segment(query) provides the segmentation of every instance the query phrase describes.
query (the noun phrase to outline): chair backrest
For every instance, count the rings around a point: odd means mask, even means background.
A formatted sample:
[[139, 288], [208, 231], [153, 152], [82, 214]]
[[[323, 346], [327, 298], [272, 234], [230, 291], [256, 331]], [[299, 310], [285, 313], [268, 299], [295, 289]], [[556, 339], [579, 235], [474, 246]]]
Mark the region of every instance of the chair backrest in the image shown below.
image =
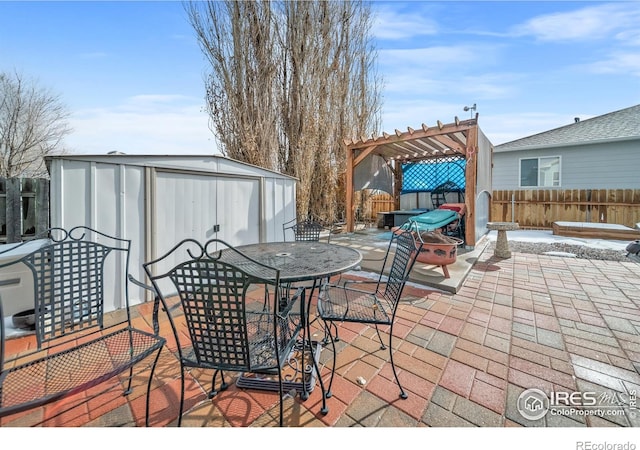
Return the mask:
[[[378, 284], [378, 293], [384, 297], [392, 308], [395, 308], [401, 297], [404, 287], [423, 244], [415, 240], [413, 233], [407, 230], [393, 234], [385, 257]], [[389, 272], [385, 274], [385, 267], [393, 249], [392, 261], [390, 265]]]
[[451, 202], [447, 197], [448, 194], [454, 194], [457, 196], [457, 200], [453, 201], [455, 203], [464, 203], [464, 189], [460, 188], [455, 182], [451, 181], [446, 181], [435, 188], [431, 193], [431, 200], [433, 208], [436, 209], [440, 207], [443, 204]]
[[[251, 371], [257, 363], [261, 367], [278, 367], [277, 347], [273, 348], [265, 342], [265, 350], [260, 361], [260, 355], [250, 354], [249, 341], [254, 333], [253, 326], [247, 319], [252, 307], [252, 298], [262, 309], [264, 298], [277, 299], [280, 275], [278, 270], [262, 264], [244, 255], [222, 241], [214, 239], [202, 245], [191, 238], [182, 241], [165, 255], [142, 265], [158, 294], [165, 310], [170, 313], [169, 318], [176, 340], [180, 343], [178, 349], [181, 359], [183, 345], [192, 347], [195, 359], [204, 367], [236, 371]], [[262, 326], [273, 327], [273, 337], [284, 330], [276, 330], [275, 320], [267, 320], [268, 315], [275, 317], [278, 302], [271, 301], [272, 308], [266, 315]], [[188, 342], [184, 342], [185, 336], [177, 327], [174, 314], [184, 314], [184, 320], [188, 333]], [[154, 274], [154, 267], [162, 267], [164, 259], [178, 261], [175, 266], [160, 274]], [[182, 310], [168, 303], [177, 294]], [[219, 248], [210, 254], [208, 248]], [[172, 283], [161, 283], [168, 280]]]
[[284, 227], [285, 240], [286, 242], [286, 231], [290, 229], [293, 233], [295, 241], [319, 241], [321, 233], [325, 228], [321, 223], [307, 218], [306, 220], [293, 223], [287, 222], [288, 226]]
[[[103, 318], [105, 310], [105, 281], [106, 271], [113, 267], [116, 272], [124, 270], [125, 277], [128, 272], [130, 241], [110, 236], [84, 226], [80, 226], [67, 230], [60, 228], [52, 228], [46, 232], [49, 239], [48, 243], [27, 252], [20, 257], [4, 264], [0, 264], [0, 269], [23, 262], [30, 270], [33, 276], [35, 329], [38, 346], [61, 336], [70, 336], [77, 332], [103, 326]], [[125, 260], [113, 260], [114, 266], [105, 264], [108, 254], [120, 251]], [[122, 283], [128, 322], [129, 320], [128, 285], [124, 276]], [[26, 249], [30, 242], [26, 241], [3, 253], [20, 253], [21, 248]]]

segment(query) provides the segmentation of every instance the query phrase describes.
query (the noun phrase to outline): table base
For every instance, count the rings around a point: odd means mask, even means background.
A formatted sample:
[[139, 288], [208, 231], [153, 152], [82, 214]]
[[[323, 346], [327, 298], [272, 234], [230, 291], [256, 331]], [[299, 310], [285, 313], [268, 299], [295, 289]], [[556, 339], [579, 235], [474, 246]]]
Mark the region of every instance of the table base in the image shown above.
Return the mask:
[[[288, 362], [282, 370], [283, 393], [287, 393], [293, 390], [300, 394], [312, 392], [315, 386], [317, 378], [317, 373], [310, 355], [318, 362], [320, 353], [322, 349], [322, 344], [316, 341], [312, 341], [313, 352], [305, 348], [305, 363], [301, 362], [302, 356], [302, 343], [294, 347], [289, 355]], [[244, 388], [273, 391], [279, 391], [279, 386], [277, 375], [270, 375], [250, 373], [244, 373], [236, 380], [236, 385], [240, 388]]]

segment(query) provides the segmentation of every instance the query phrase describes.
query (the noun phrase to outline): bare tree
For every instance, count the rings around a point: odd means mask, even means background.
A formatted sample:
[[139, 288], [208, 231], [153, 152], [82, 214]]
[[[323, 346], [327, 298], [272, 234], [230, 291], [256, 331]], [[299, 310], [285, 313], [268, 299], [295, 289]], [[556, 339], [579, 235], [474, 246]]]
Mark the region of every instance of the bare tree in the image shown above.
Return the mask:
[[277, 68], [273, 51], [274, 37], [272, 13], [268, 2], [258, 1], [191, 2], [187, 7], [187, 13], [203, 52], [211, 66], [211, 72], [206, 80], [206, 98], [211, 128], [220, 144], [222, 153], [232, 158], [273, 170], [277, 169], [278, 132], [277, 127], [277, 98], [274, 94]]
[[211, 72], [206, 81], [206, 97], [212, 128], [225, 155], [270, 169], [275, 169], [298, 178], [297, 204], [299, 216], [311, 215], [327, 221], [335, 219], [338, 207], [344, 203], [344, 190], [337, 189], [344, 175], [345, 155], [341, 143], [344, 137], [358, 136], [378, 131], [381, 81], [376, 72], [376, 54], [370, 39], [372, 16], [369, 4], [362, 1], [278, 1], [260, 0], [245, 2], [227, 1], [191, 2], [186, 8], [190, 22], [195, 30], [200, 46], [211, 65]]
[[0, 176], [8, 178], [22, 176], [35, 177], [45, 175], [44, 157], [57, 151], [63, 138], [71, 131], [67, 124], [68, 112], [59, 97], [47, 89], [39, 86], [35, 81], [27, 80], [19, 73], [0, 73]]

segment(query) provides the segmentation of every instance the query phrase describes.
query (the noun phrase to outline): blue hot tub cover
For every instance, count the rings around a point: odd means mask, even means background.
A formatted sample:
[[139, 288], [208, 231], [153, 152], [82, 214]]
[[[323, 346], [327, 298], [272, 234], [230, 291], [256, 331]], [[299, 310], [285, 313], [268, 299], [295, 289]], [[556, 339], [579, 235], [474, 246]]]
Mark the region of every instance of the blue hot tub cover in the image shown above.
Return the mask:
[[411, 229], [420, 232], [437, 230], [460, 218], [459, 214], [455, 211], [447, 209], [438, 209], [411, 217], [402, 225], [401, 229]]

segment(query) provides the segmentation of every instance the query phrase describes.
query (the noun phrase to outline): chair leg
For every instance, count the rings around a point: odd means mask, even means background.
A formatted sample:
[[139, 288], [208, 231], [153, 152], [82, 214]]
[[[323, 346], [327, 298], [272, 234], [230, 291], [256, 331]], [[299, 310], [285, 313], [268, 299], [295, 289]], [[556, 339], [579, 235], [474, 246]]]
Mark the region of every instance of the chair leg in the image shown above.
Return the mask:
[[162, 346], [158, 351], [158, 352], [151, 368], [151, 369], [147, 385], [146, 405], [145, 408], [145, 426], [149, 428], [150, 399], [151, 387], [152, 381], [155, 371], [162, 349]]
[[331, 324], [333, 327], [335, 331], [335, 340], [336, 342], [340, 341], [340, 337], [339, 337], [337, 325], [333, 322], [331, 322]]
[[129, 371], [129, 374], [127, 387], [123, 394], [125, 396], [131, 393], [132, 389], [131, 390], [133, 375], [133, 367], [131, 367]]
[[[212, 379], [212, 384], [210, 393], [208, 394], [208, 398], [210, 399], [217, 395], [220, 390], [221, 391], [225, 391], [228, 387], [228, 385], [225, 381], [223, 372], [219, 369], [214, 372]], [[217, 377], [218, 373], [220, 373], [221, 379], [221, 383], [219, 391], [215, 390], [215, 384]]]
[[[325, 333], [324, 337], [322, 341], [323, 345], [324, 345], [328, 344], [327, 335], [331, 336], [336, 336], [332, 338], [337, 342], [341, 341], [340, 340], [338, 333], [338, 329], [336, 324], [333, 322], [329, 322], [328, 325], [325, 321], [324, 328], [324, 333]], [[335, 330], [335, 334], [333, 335], [331, 333], [331, 326]]]
[[373, 324], [375, 325], [376, 332], [381, 345], [380, 349], [385, 351], [386, 347], [384, 343], [380, 334], [379, 329], [377, 324]]
[[281, 370], [278, 371], [279, 395], [279, 427], [283, 427], [283, 418], [284, 414], [283, 411], [284, 407], [283, 404], [284, 398], [283, 400], [284, 392], [282, 380]]
[[[331, 389], [336, 367], [336, 350], [335, 341], [332, 334], [329, 331], [328, 335], [332, 346], [333, 361], [330, 379], [327, 390], [325, 394], [325, 398], [330, 398], [332, 395]], [[325, 320], [325, 329], [328, 329], [332, 324], [337, 330], [337, 326], [332, 322], [327, 323]], [[319, 372], [317, 376], [320, 376]]]
[[178, 427], [181, 427], [182, 418], [184, 405], [185, 385], [185, 381], [184, 366], [183, 367], [181, 363], [181, 389], [180, 404], [179, 408]]
[[392, 329], [391, 327], [389, 338], [389, 347], [390, 361], [392, 366], [392, 370], [395, 378], [400, 390], [400, 394], [399, 397], [403, 399], [407, 399], [409, 397], [408, 396], [402, 387], [399, 379], [397, 374], [393, 358], [392, 333]]

